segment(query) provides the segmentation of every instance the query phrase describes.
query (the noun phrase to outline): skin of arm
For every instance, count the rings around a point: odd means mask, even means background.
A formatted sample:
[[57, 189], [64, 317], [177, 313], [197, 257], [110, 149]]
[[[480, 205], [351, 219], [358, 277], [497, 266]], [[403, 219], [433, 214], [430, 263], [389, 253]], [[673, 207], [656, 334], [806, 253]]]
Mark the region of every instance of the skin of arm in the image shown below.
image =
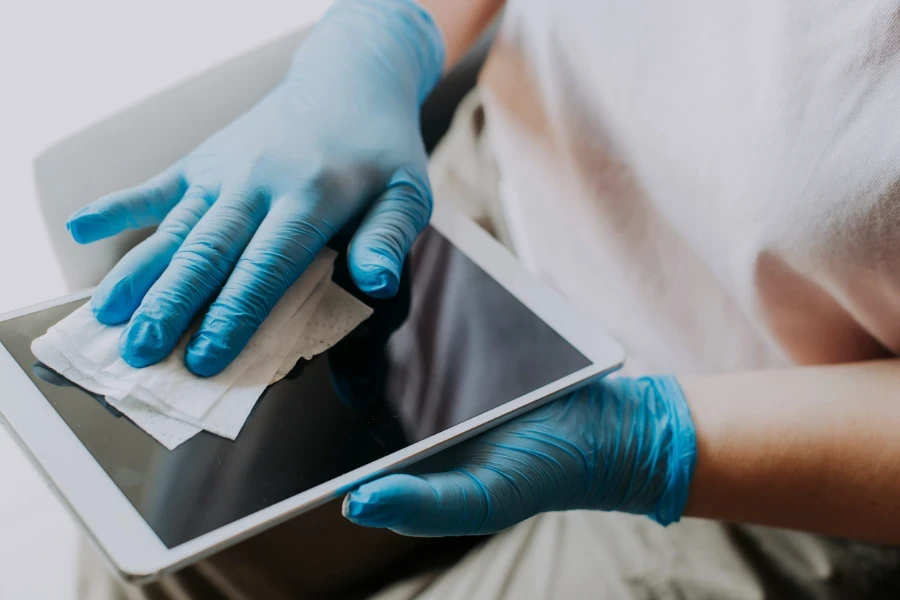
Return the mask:
[[496, 16], [504, 4], [504, 0], [419, 0], [419, 4], [431, 13], [443, 35], [446, 49], [446, 60], [445, 69], [450, 69], [462, 58]]
[[697, 460], [685, 515], [728, 521], [767, 525], [888, 544], [900, 544], [900, 516], [895, 505], [900, 496], [900, 360], [708, 376], [680, 377], [696, 428]]

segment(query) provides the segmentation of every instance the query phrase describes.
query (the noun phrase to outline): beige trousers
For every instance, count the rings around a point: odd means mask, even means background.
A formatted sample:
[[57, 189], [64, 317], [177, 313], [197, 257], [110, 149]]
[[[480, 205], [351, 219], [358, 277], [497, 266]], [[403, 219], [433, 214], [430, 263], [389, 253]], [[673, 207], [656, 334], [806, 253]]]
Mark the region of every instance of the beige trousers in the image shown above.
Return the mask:
[[471, 551], [452, 568], [424, 574], [390, 586], [375, 596], [379, 600], [483, 600], [558, 599], [665, 600], [674, 598], [748, 600], [765, 598], [804, 599], [900, 598], [900, 571], [897, 551], [823, 539], [805, 534], [761, 528], [733, 528], [712, 521], [688, 520], [665, 529], [644, 517], [594, 512], [546, 513], [498, 535]]
[[[362, 534], [360, 543], [345, 538], [343, 548], [321, 541], [340, 536], [332, 521], [340, 516], [336, 505], [315, 530], [293, 531], [285, 544], [259, 544], [251, 550], [240, 546], [145, 588], [129, 586], [108, 575], [92, 555], [86, 551], [80, 597], [84, 600], [267, 600], [329, 598], [370, 598], [374, 600], [528, 600], [597, 598], [619, 600], [717, 599], [754, 600], [765, 598], [796, 600], [900, 599], [900, 554], [894, 549], [826, 539], [802, 533], [750, 527], [732, 527], [712, 521], [690, 520], [665, 528], [643, 517], [612, 513], [576, 512], [543, 514], [468, 549], [465, 544], [473, 540], [444, 540], [452, 545], [399, 545], [387, 534], [376, 548]], [[431, 555], [430, 565], [421, 560], [422, 555]], [[313, 554], [306, 551], [311, 545], [319, 550]]]

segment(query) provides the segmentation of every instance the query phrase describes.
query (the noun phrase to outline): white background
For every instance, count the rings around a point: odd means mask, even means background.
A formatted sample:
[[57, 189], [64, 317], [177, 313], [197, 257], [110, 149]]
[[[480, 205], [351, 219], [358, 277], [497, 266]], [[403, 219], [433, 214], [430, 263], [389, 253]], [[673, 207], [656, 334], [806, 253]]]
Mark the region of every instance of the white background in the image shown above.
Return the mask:
[[[140, 3], [126, 0], [30, 0], [0, 3], [0, 313], [61, 295], [65, 290], [46, 237], [45, 226], [38, 213], [32, 179], [32, 161], [42, 151], [67, 136], [185, 78], [317, 19], [331, 0], [158, 0]], [[0, 599], [74, 599], [75, 563], [78, 534], [71, 520], [6, 434], [0, 430]]]

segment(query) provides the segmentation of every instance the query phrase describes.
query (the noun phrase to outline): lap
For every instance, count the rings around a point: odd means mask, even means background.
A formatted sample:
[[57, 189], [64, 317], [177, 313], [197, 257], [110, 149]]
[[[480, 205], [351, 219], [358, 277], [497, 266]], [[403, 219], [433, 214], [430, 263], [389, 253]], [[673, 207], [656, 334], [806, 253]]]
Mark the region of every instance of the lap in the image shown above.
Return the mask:
[[145, 588], [137, 588], [112, 579], [98, 563], [89, 560], [83, 572], [80, 600], [262, 600], [369, 597], [373, 600], [503, 600], [605, 598], [620, 600], [651, 600], [675, 598], [749, 600], [763, 598], [815, 599], [900, 598], [900, 553], [895, 549], [835, 540], [797, 532], [726, 525], [718, 522], [689, 519], [665, 529], [644, 517], [600, 512], [546, 513], [481, 542], [472, 539], [444, 540], [411, 539], [351, 526], [335, 530], [331, 518], [319, 515], [301, 526], [283, 525], [206, 561]]
[[496, 536], [467, 554], [460, 562], [448, 569], [429, 573], [392, 585], [375, 596], [373, 600], [471, 600], [610, 598], [620, 600], [649, 600], [678, 598], [734, 600], [768, 598], [815, 599], [897, 598], [900, 593], [900, 573], [897, 550], [828, 539], [798, 532], [751, 527], [737, 527], [711, 521], [689, 519], [665, 529], [644, 517], [596, 512], [546, 513]]
[[80, 569], [79, 600], [301, 600], [309, 598], [365, 598], [392, 581], [451, 564], [477, 543], [478, 539], [422, 539], [402, 537], [389, 531], [356, 527], [342, 517], [339, 502], [332, 502], [258, 535], [197, 564], [142, 587], [130, 585], [110, 574], [91, 549], [84, 545]]

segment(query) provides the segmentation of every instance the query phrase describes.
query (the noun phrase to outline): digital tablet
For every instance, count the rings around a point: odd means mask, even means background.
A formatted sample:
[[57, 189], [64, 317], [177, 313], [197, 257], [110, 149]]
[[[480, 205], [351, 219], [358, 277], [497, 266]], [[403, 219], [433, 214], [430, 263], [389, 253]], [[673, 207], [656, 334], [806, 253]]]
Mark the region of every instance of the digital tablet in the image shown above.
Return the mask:
[[[99, 397], [80, 389], [35, 360], [30, 350], [31, 341], [90, 298], [87, 291], [0, 317], [0, 412], [11, 432], [110, 563], [127, 579], [142, 583], [193, 562], [343, 494], [364, 481], [407, 466], [619, 367], [624, 359], [621, 347], [516, 261], [499, 243], [449, 206], [437, 204], [431, 225], [416, 243], [407, 262], [398, 295], [387, 301], [358, 296], [374, 309], [374, 315], [333, 348], [309, 361], [301, 361], [287, 378], [269, 387], [235, 442], [203, 432], [170, 452]], [[358, 295], [339, 257], [334, 281]]]

